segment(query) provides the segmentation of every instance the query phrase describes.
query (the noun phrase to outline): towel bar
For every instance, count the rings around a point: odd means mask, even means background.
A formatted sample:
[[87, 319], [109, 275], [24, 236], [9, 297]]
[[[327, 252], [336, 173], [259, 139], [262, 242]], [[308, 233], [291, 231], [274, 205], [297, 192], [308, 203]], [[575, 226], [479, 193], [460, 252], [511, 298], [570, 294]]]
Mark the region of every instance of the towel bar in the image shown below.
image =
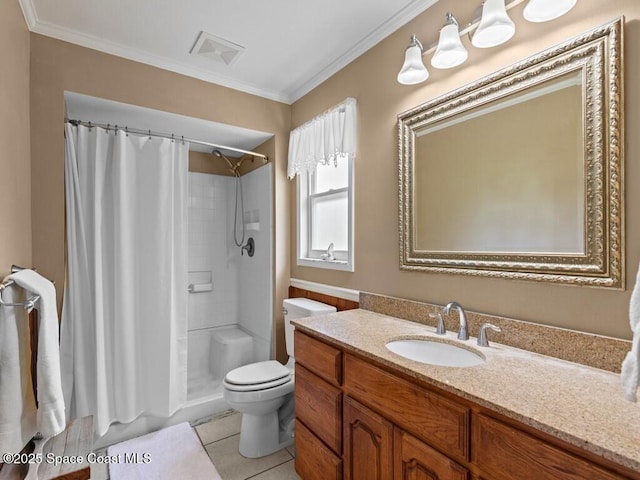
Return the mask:
[[[14, 280], [10, 280], [0, 284], [0, 307], [4, 306], [19, 307], [24, 307], [29, 313], [33, 310], [40, 297], [39, 295], [34, 295], [29, 298], [24, 302], [20, 302], [16, 303], [5, 302], [2, 297], [2, 294], [5, 289], [15, 284]], [[12, 273], [15, 273], [21, 270], [24, 270], [24, 268], [16, 265], [12, 265], [11, 270]]]

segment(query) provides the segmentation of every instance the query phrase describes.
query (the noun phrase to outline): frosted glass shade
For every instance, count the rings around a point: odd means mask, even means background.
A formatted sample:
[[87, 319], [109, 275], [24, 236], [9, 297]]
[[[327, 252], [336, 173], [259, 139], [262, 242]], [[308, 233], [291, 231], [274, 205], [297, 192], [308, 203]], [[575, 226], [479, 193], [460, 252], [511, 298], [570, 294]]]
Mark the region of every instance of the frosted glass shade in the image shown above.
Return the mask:
[[543, 22], [552, 20], [563, 15], [573, 8], [577, 2], [577, 0], [530, 0], [524, 9], [523, 14], [525, 19], [531, 22]]
[[458, 24], [454, 22], [446, 25], [441, 29], [439, 40], [436, 50], [431, 60], [431, 65], [436, 68], [442, 69], [453, 68], [465, 62], [469, 54], [462, 44], [459, 34]]
[[499, 45], [509, 40], [515, 34], [515, 25], [506, 13], [505, 0], [486, 0], [483, 5], [481, 20], [479, 25], [472, 38], [472, 44], [478, 48], [487, 48]]
[[406, 50], [404, 63], [397, 77], [397, 81], [402, 84], [409, 85], [416, 84], [426, 80], [428, 78], [429, 74], [422, 60], [422, 49], [412, 38], [412, 43]]

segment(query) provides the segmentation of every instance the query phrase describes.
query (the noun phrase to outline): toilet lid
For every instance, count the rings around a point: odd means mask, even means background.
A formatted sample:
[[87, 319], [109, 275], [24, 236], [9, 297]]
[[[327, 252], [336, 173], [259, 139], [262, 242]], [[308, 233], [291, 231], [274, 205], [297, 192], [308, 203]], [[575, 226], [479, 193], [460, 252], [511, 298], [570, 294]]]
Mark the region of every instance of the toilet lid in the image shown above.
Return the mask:
[[293, 375], [288, 377], [284, 377], [271, 382], [267, 382], [258, 384], [244, 385], [240, 385], [229, 383], [226, 379], [222, 381], [226, 390], [238, 392], [254, 392], [266, 390], [271, 389], [293, 382]]
[[292, 374], [291, 370], [274, 360], [270, 360], [242, 366], [231, 371], [226, 375], [225, 380], [228, 384], [249, 386], [250, 385], [255, 386], [268, 383], [273, 384], [273, 383], [280, 384], [286, 382]]

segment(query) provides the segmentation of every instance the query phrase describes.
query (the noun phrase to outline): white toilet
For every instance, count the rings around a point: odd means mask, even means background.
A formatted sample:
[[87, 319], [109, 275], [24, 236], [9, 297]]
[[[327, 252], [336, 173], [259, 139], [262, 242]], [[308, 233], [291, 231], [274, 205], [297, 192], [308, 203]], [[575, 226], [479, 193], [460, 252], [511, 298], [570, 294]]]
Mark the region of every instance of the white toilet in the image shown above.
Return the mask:
[[224, 390], [224, 397], [230, 407], [242, 413], [242, 417], [239, 450], [242, 455], [249, 458], [257, 458], [267, 455], [293, 444], [294, 408], [293, 398], [294, 384], [293, 332], [295, 327], [289, 322], [293, 319], [336, 312], [335, 307], [304, 298], [296, 298], [283, 300], [286, 347], [289, 358], [286, 367], [274, 360], [259, 362], [243, 366], [230, 371], [223, 380]]

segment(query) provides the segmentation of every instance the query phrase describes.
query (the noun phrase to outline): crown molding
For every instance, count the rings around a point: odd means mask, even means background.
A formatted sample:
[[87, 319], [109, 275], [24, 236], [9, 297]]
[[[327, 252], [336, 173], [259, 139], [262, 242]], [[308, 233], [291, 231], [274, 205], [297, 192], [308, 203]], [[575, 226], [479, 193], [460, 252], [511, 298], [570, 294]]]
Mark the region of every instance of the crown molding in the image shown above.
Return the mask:
[[371, 32], [362, 40], [301, 84], [282, 91], [268, 91], [243, 82], [236, 81], [224, 75], [215, 73], [181, 62], [176, 61], [89, 35], [83, 34], [46, 22], [39, 20], [32, 0], [18, 0], [30, 32], [39, 34], [159, 68], [243, 92], [286, 104], [292, 104], [345, 67], [389, 35], [437, 2], [439, 0], [424, 0], [411, 3]]
[[[171, 60], [165, 57], [155, 55], [92, 36], [76, 32], [47, 22], [43, 22], [36, 19], [35, 23], [29, 28], [31, 32], [39, 34], [88, 48], [159, 68], [243, 92], [283, 103], [290, 104], [291, 100], [288, 96], [279, 92], [267, 91], [248, 84], [231, 79], [223, 75], [213, 73], [184, 63]], [[30, 0], [20, 0], [26, 3], [30, 3]]]
[[32, 0], [19, 0], [19, 4], [26, 22], [27, 26], [30, 31], [33, 31], [34, 26], [37, 24], [38, 20], [36, 12], [32, 2]]

